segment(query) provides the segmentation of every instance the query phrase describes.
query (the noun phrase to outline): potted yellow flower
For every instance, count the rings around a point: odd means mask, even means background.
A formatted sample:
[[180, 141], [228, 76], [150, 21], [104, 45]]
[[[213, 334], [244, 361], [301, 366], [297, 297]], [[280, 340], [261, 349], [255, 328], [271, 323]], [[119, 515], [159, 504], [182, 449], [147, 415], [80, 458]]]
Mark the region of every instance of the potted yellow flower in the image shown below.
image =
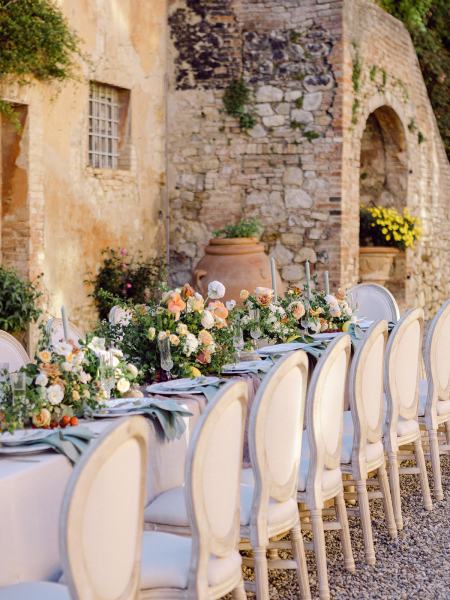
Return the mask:
[[360, 213], [360, 252], [359, 256], [360, 268], [360, 278], [362, 282], [372, 282], [384, 285], [388, 279], [393, 262], [396, 256], [407, 248], [412, 247], [419, 238], [421, 234], [420, 220], [410, 214], [406, 207], [401, 214], [394, 208], [375, 206], [361, 206]]

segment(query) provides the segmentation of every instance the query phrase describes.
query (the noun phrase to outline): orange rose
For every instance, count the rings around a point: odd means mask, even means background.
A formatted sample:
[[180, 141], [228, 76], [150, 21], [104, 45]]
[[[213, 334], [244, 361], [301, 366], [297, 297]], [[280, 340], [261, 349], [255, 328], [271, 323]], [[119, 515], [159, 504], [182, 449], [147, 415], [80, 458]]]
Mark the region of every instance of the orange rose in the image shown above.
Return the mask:
[[35, 413], [32, 417], [32, 422], [34, 426], [40, 428], [45, 427], [50, 425], [51, 419], [51, 414], [49, 410], [44, 408], [42, 409], [41, 409], [39, 413]]
[[194, 296], [195, 292], [195, 291], [187, 282], [183, 287], [181, 291], [181, 294], [182, 298], [186, 300], [187, 298], [192, 297]]
[[181, 312], [185, 309], [186, 305], [178, 293], [175, 292], [171, 294], [168, 303], [168, 311], [176, 316], [176, 320], [178, 320]]
[[274, 293], [272, 289], [264, 287], [257, 287], [255, 291], [256, 299], [259, 305], [263, 307], [266, 307], [270, 305], [274, 297]]
[[320, 306], [319, 308], [315, 309], [310, 308], [309, 312], [312, 317], [318, 317], [321, 313], [322, 315], [323, 310]]
[[213, 311], [214, 316], [219, 318], [220, 319], [226, 319], [228, 316], [228, 310], [225, 305], [221, 302], [219, 301], [215, 301], [217, 302], [210, 303], [208, 307], [208, 308], [212, 313]]

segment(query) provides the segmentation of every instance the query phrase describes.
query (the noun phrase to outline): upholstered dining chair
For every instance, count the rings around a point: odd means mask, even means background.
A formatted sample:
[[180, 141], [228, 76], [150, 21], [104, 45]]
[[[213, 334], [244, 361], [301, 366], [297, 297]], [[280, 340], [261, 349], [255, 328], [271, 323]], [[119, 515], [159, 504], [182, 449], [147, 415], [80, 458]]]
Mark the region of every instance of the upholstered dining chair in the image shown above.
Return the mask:
[[[46, 330], [49, 335], [51, 344], [54, 344], [64, 340], [64, 335], [63, 324], [62, 319], [58, 318], [50, 318], [46, 324]], [[68, 334], [69, 338], [74, 344], [78, 346], [79, 340], [85, 337], [83, 332], [72, 323], [68, 321]]]
[[378, 284], [370, 283], [364, 283], [353, 286], [348, 293], [351, 294], [358, 306], [358, 314], [370, 320], [385, 320], [389, 322], [397, 322], [400, 317], [400, 312], [396, 300], [390, 291], [386, 288]]
[[[418, 419], [418, 390], [421, 350], [424, 321], [422, 309], [411, 309], [405, 313], [390, 334], [387, 344], [384, 373], [384, 384], [387, 407], [384, 442], [388, 458], [390, 485], [396, 524], [398, 529], [403, 529], [401, 505], [400, 473], [419, 474], [425, 510], [432, 510], [432, 504]], [[417, 466], [399, 469], [399, 461], [412, 458], [411, 454], [400, 453], [401, 448], [414, 444], [414, 452]]]
[[352, 476], [352, 480], [344, 480], [344, 486], [356, 485], [359, 511], [364, 540], [366, 564], [375, 565], [375, 557], [369, 501], [368, 483], [376, 483], [368, 474], [375, 471], [380, 491], [370, 492], [370, 498], [382, 497], [386, 522], [390, 537], [396, 538], [397, 534], [387, 473], [383, 442], [384, 411], [383, 388], [383, 377], [384, 355], [387, 336], [387, 321], [376, 321], [366, 333], [364, 339], [357, 347], [353, 357], [349, 374], [349, 393], [350, 411], [346, 411], [344, 418], [344, 433], [341, 460], [341, 471]]
[[208, 404], [195, 429], [188, 451], [184, 490], [185, 496], [185, 507], [192, 537], [177, 535], [156, 531], [144, 532], [141, 572], [141, 598], [201, 600], [220, 598], [231, 591], [236, 600], [246, 599], [242, 576], [241, 557], [238, 550], [239, 534], [239, 492], [248, 392], [247, 383], [240, 381], [229, 382], [213, 401]]
[[[296, 498], [299, 463], [303, 429], [305, 403], [308, 375], [308, 357], [301, 349], [278, 361], [261, 383], [253, 403], [249, 420], [248, 435], [252, 470], [244, 470], [241, 488], [241, 540], [249, 540], [250, 544], [241, 543], [241, 549], [252, 549], [252, 558], [244, 560], [244, 564], [255, 567], [256, 596], [258, 600], [269, 600], [268, 568], [296, 568], [301, 598], [310, 598], [310, 592], [304, 547]], [[293, 552], [294, 561], [283, 560], [277, 557], [267, 560], [267, 550], [289, 548]], [[290, 533], [290, 542], [271, 541], [272, 538], [279, 538]]]
[[[342, 474], [340, 464], [342, 445], [345, 386], [351, 346], [350, 335], [342, 334], [334, 339], [320, 358], [314, 370], [309, 384], [306, 407], [307, 435], [303, 436], [300, 462], [297, 501], [305, 505], [309, 511], [311, 519], [311, 526], [302, 524], [303, 529], [312, 529], [314, 549], [318, 573], [319, 593], [320, 599], [330, 599], [327, 569], [327, 562], [325, 546], [324, 529], [340, 529], [345, 568], [351, 572], [355, 570], [343, 491]], [[334, 499], [337, 520], [333, 522], [323, 522], [323, 511], [326, 500]]]
[[4, 363], [8, 363], [8, 368], [10, 372], [14, 372], [18, 370], [23, 366], [31, 362], [30, 358], [22, 345], [10, 334], [4, 331], [0, 330], [0, 362]]
[[101, 436], [91, 444], [75, 467], [67, 486], [60, 517], [60, 548], [66, 585], [47, 582], [23, 583], [0, 589], [0, 600], [88, 600], [113, 598], [117, 600], [136, 600], [139, 596], [139, 580], [143, 514], [148, 455], [149, 429], [147, 421], [141, 417], [133, 417], [114, 422]]
[[[425, 338], [424, 351], [424, 358], [426, 374], [426, 379], [421, 381], [419, 387], [419, 424], [427, 430], [434, 483], [434, 494], [437, 500], [442, 500], [444, 496], [442, 486], [441, 475], [440, 454], [450, 452], [450, 298], [440, 308], [430, 324]], [[441, 426], [446, 427], [446, 445], [439, 444], [438, 431]]]

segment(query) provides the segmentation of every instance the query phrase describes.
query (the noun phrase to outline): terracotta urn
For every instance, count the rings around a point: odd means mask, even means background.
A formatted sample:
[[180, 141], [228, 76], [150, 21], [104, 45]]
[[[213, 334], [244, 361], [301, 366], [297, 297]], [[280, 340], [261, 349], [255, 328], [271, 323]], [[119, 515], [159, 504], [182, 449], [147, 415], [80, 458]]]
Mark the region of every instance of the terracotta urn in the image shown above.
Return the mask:
[[[222, 282], [226, 288], [225, 300], [233, 299], [240, 303], [239, 293], [243, 288], [252, 293], [257, 286], [272, 287], [270, 263], [264, 249], [264, 245], [255, 238], [216, 238], [210, 240], [209, 244], [205, 249], [205, 255], [199, 262], [194, 270], [193, 281], [194, 286], [205, 296], [207, 292], [208, 284], [215, 280]], [[277, 271], [277, 291], [280, 295], [284, 295], [285, 287]]]
[[400, 250], [393, 247], [360, 247], [359, 254], [359, 273], [361, 282], [366, 283], [376, 283], [383, 286], [389, 278], [394, 259], [400, 254]]

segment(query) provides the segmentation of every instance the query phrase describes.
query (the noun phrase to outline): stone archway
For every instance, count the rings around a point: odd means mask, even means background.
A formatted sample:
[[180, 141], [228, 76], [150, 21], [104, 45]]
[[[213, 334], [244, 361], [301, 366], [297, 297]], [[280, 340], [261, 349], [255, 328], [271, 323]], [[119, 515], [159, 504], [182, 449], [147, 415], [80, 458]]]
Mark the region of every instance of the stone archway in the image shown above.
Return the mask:
[[[408, 191], [408, 163], [406, 134], [403, 124], [396, 111], [388, 105], [382, 105], [368, 115], [361, 137], [360, 156], [359, 199], [361, 203], [393, 207], [400, 211], [407, 205]], [[402, 305], [405, 301], [406, 267], [406, 260], [403, 252], [400, 257], [395, 260], [387, 285]]]

